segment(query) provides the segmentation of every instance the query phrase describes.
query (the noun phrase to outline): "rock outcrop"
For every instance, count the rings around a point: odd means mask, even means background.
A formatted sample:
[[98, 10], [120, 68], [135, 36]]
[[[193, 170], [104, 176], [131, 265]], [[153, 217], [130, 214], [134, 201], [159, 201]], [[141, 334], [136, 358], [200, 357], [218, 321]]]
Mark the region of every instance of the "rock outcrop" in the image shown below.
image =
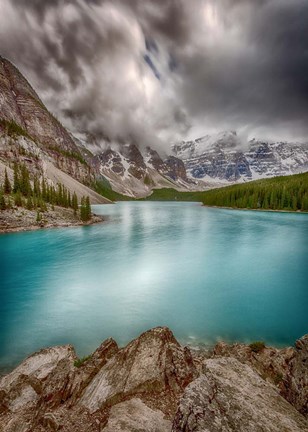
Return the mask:
[[308, 424], [302, 415], [284, 399], [278, 395], [276, 388], [265, 381], [247, 365], [241, 363], [234, 358], [221, 358], [217, 359], [210, 359], [205, 361], [203, 374], [186, 388], [174, 420], [172, 432], [219, 432], [223, 431], [252, 432], [275, 432], [288, 431], [293, 432], [308, 431]]
[[[237, 344], [239, 355], [235, 347], [224, 344], [217, 345], [212, 353], [194, 352], [180, 345], [168, 328], [158, 327], [144, 333], [123, 348], [119, 348], [113, 339], [108, 339], [90, 356], [82, 360], [78, 360], [73, 347], [69, 345], [44, 349], [30, 356], [10, 373], [0, 379], [0, 432], [41, 432], [45, 431], [84, 432], [100, 431], [111, 432], [160, 432], [201, 431], [205, 432], [232, 431], [288, 432], [308, 431], [308, 423], [304, 416], [307, 391], [307, 358], [308, 336], [298, 340], [295, 349], [277, 350], [267, 348], [261, 353], [253, 356], [249, 347]], [[268, 368], [284, 372], [283, 378], [285, 382], [284, 393], [270, 373], [265, 373]]]
[[80, 400], [80, 404], [89, 409], [91, 413], [132, 396], [141, 395], [148, 400], [157, 408], [168, 414], [172, 414], [178, 397], [184, 389], [198, 374], [190, 351], [180, 346], [169, 329], [163, 328], [157, 328], [143, 334], [137, 339], [132, 342], [125, 348], [119, 351], [98, 373], [86, 389]]
[[263, 379], [272, 383], [279, 389], [281, 395], [291, 403], [300, 412], [308, 418], [308, 334], [297, 341], [294, 348], [290, 347], [282, 349], [278, 349], [270, 347], [265, 347], [258, 352], [254, 352], [249, 345], [239, 344], [229, 345], [223, 342], [218, 343], [214, 349], [214, 356], [233, 357], [243, 363], [249, 364], [260, 374]]

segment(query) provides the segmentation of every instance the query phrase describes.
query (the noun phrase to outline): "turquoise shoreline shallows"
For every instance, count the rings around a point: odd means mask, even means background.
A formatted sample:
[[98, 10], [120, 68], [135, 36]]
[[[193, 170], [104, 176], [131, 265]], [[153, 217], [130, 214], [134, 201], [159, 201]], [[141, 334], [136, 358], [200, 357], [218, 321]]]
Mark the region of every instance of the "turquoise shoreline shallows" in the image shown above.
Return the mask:
[[245, 341], [264, 340], [268, 343], [280, 346], [291, 344], [308, 330], [308, 214], [274, 213], [203, 208], [199, 203], [123, 202], [115, 205], [94, 206], [94, 212], [108, 216], [108, 222], [88, 227], [77, 227], [0, 235], [1, 260], [0, 315], [1, 322], [0, 339], [0, 368], [11, 367], [27, 355], [43, 347], [58, 344], [73, 343], [79, 355], [86, 355], [96, 348], [104, 338], [113, 336], [122, 346], [143, 331], [154, 326], [168, 325], [182, 343], [210, 345], [219, 339], [230, 341]]

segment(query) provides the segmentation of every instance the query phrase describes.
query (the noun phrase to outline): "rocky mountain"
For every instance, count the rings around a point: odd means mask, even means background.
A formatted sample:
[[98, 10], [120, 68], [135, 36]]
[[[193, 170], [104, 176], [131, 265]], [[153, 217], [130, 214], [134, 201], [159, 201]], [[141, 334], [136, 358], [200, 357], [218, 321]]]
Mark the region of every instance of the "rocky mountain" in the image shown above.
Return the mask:
[[201, 138], [191, 141], [184, 142], [174, 145], [172, 149], [176, 157], [180, 158], [184, 162], [189, 178], [200, 180], [210, 184], [213, 182], [225, 184], [248, 181], [257, 179], [282, 175], [289, 175], [295, 173], [308, 171], [308, 145], [286, 142], [269, 142], [254, 139], [243, 143], [235, 132], [223, 132], [213, 136], [207, 135]]
[[[149, 148], [141, 152], [135, 144], [119, 145], [115, 148], [108, 148], [103, 151], [96, 151], [96, 157], [91, 151], [96, 138], [89, 136], [89, 140], [81, 141], [68, 132], [60, 123], [47, 109], [35, 91], [26, 79], [13, 64], [0, 56], [0, 162], [9, 169], [16, 160], [25, 162], [33, 174], [42, 174], [53, 183], [61, 182], [71, 191], [76, 190], [78, 196], [89, 195], [93, 203], [104, 202], [103, 198], [86, 187], [103, 178], [109, 182], [113, 190], [122, 194], [139, 197], [149, 194], [153, 188], [162, 187], [171, 187], [185, 190], [194, 183], [187, 178], [185, 166], [181, 160], [173, 156], [169, 156], [164, 161], [157, 152]], [[2, 166], [0, 173], [5, 171]]]
[[149, 194], [153, 188], [170, 187], [181, 190], [185, 190], [189, 189], [194, 185], [194, 181], [187, 179], [186, 170], [184, 164], [180, 159], [173, 156], [170, 156], [163, 160], [158, 152], [148, 147], [142, 151], [135, 144], [120, 145], [115, 149], [109, 148], [96, 156], [96, 161], [100, 174], [109, 181], [114, 191], [130, 196], [141, 197]]
[[60, 346], [44, 349], [30, 356], [11, 372], [0, 379], [0, 430], [8, 432], [44, 432], [48, 431], [81, 432], [133, 432], [206, 432], [259, 432], [287, 432], [308, 431], [307, 386], [308, 334], [296, 342], [295, 348], [277, 349], [265, 347], [256, 350], [254, 346], [218, 344], [213, 351], [194, 351], [180, 345], [168, 328], [158, 327], [144, 333], [123, 348], [119, 348], [114, 339], [108, 339], [90, 356], [80, 360], [71, 345]]
[[70, 134], [46, 108], [35, 91], [26, 79], [13, 64], [0, 56], [0, 179], [2, 183], [4, 170], [6, 167], [11, 178], [13, 162], [25, 163], [32, 174], [42, 175], [51, 182], [55, 184], [61, 182], [72, 194], [75, 190], [79, 198], [84, 195], [89, 195], [93, 203], [99, 203], [108, 201], [88, 187], [96, 177], [95, 170], [85, 155], [76, 144]]

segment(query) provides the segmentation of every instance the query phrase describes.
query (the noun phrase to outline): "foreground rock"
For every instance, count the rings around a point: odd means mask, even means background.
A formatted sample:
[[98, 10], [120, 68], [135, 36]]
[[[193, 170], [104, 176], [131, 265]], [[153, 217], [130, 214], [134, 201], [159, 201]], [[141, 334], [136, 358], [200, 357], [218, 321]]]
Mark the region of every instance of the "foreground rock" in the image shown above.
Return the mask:
[[181, 400], [174, 422], [172, 432], [178, 432], [182, 431], [207, 432], [233, 431], [242, 432], [255, 432], [308, 431], [308, 424], [302, 415], [284, 399], [278, 395], [276, 388], [265, 381], [248, 366], [233, 358], [207, 359], [204, 364], [204, 374], [188, 386]]
[[[306, 373], [307, 337], [301, 339], [291, 354], [285, 379], [284, 395], [294, 406], [279, 394], [281, 388], [261, 377], [261, 367], [243, 359], [235, 359], [232, 355], [233, 346], [218, 345], [209, 359], [207, 355], [194, 353], [178, 344], [169, 328], [159, 327], [142, 334], [124, 348], [119, 348], [113, 339], [107, 339], [88, 359], [78, 360], [73, 347], [69, 345], [44, 349], [29, 357], [19, 366], [0, 380], [0, 432], [41, 432], [46, 431], [83, 432], [90, 431], [120, 432], [214, 431], [308, 431], [307, 420], [297, 409], [304, 412], [303, 407], [306, 402]], [[286, 367], [277, 361], [274, 368]]]
[[242, 344], [229, 345], [223, 342], [217, 344], [214, 349], [214, 356], [233, 357], [244, 363], [248, 364], [258, 371], [262, 378], [274, 384], [279, 390], [281, 395], [285, 398], [299, 411], [308, 418], [308, 334], [297, 341], [294, 348], [290, 347], [282, 349], [277, 349], [270, 347], [265, 347], [256, 353], [250, 346]]

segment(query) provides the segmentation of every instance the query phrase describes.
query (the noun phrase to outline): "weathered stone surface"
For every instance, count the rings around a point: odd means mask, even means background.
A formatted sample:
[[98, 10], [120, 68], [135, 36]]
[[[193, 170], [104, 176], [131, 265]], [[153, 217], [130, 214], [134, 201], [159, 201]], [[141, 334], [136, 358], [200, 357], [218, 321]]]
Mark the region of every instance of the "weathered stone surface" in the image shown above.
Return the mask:
[[[77, 358], [73, 347], [69, 345], [44, 349], [29, 357], [10, 373], [0, 379], [0, 431], [7, 432], [92, 432], [113, 431], [164, 432], [171, 431], [173, 421], [173, 431], [215, 432], [222, 431], [251, 432], [287, 432], [308, 431], [307, 420], [294, 406], [305, 413], [307, 384], [306, 364], [307, 356], [307, 336], [297, 341], [295, 349], [276, 350], [267, 348], [254, 355], [249, 347], [237, 345], [238, 350], [225, 344], [217, 346], [212, 358], [208, 358], [209, 353], [193, 353], [179, 344], [170, 330], [164, 327], [159, 327], [144, 333], [125, 347], [119, 349], [114, 339], [108, 339], [85, 361], [78, 368], [73, 364]], [[282, 389], [272, 384], [276, 368], [282, 368], [284, 389], [289, 391], [285, 396], [292, 402], [293, 406], [279, 395]], [[236, 352], [241, 362], [232, 357]]]
[[181, 400], [174, 420], [172, 432], [187, 432], [191, 431], [198, 432], [227, 432], [231, 431], [242, 432], [287, 432], [308, 431], [308, 424], [304, 417], [284, 399], [280, 396], [273, 385], [265, 381], [249, 366], [240, 362], [234, 358], [219, 358], [206, 360], [204, 364], [204, 373], [187, 387]]
[[233, 357], [240, 361], [240, 362], [248, 364], [258, 371], [262, 378], [273, 383], [280, 388], [283, 386], [289, 371], [289, 363], [295, 354], [295, 350], [291, 347], [283, 349], [278, 349], [271, 347], [266, 347], [258, 352], [254, 352], [249, 345], [241, 344], [237, 343], [232, 345], [223, 342], [219, 342], [214, 348], [213, 355], [220, 357]]
[[75, 369], [75, 373], [71, 380], [69, 392], [71, 396], [70, 405], [74, 405], [84, 390], [94, 377], [107, 362], [111, 358], [119, 351], [119, 349], [115, 341], [111, 338], [103, 342], [97, 350], [91, 355], [89, 359], [84, 362], [80, 367]]
[[218, 343], [214, 349], [214, 356], [233, 357], [242, 362], [250, 365], [259, 372], [262, 378], [273, 383], [279, 390], [281, 395], [285, 398], [299, 411], [308, 418], [308, 337], [307, 335], [296, 341], [295, 348], [291, 347], [282, 349], [278, 349], [271, 347], [266, 347], [258, 353], [253, 352], [249, 346], [244, 344], [237, 344], [229, 345], [223, 342]]
[[308, 335], [306, 335], [296, 341], [295, 348], [295, 355], [291, 360], [289, 366], [289, 372], [286, 381], [286, 385], [282, 393], [285, 398], [299, 411], [308, 418]]
[[[93, 412], [120, 401], [132, 395], [145, 394], [155, 395], [166, 392], [173, 396], [181, 392], [198, 374], [191, 355], [190, 351], [180, 346], [169, 329], [163, 327], [153, 329], [144, 333], [110, 359], [95, 377], [86, 389], [80, 401], [81, 404]], [[163, 401], [157, 400], [158, 406], [163, 405]]]
[[170, 432], [172, 424], [169, 420], [165, 419], [163, 413], [160, 411], [151, 409], [139, 399], [132, 399], [118, 404], [111, 408], [109, 419], [107, 424], [103, 431], [106, 432]]
[[62, 346], [44, 349], [29, 357], [9, 374], [3, 377], [0, 381], [0, 391], [3, 396], [4, 407], [3, 411], [10, 410], [8, 411], [17, 412], [26, 407], [34, 407], [39, 404], [43, 404], [47, 406], [53, 406], [59, 404], [65, 396], [66, 387], [74, 372], [74, 368], [73, 364], [76, 357], [74, 349], [71, 345]]

